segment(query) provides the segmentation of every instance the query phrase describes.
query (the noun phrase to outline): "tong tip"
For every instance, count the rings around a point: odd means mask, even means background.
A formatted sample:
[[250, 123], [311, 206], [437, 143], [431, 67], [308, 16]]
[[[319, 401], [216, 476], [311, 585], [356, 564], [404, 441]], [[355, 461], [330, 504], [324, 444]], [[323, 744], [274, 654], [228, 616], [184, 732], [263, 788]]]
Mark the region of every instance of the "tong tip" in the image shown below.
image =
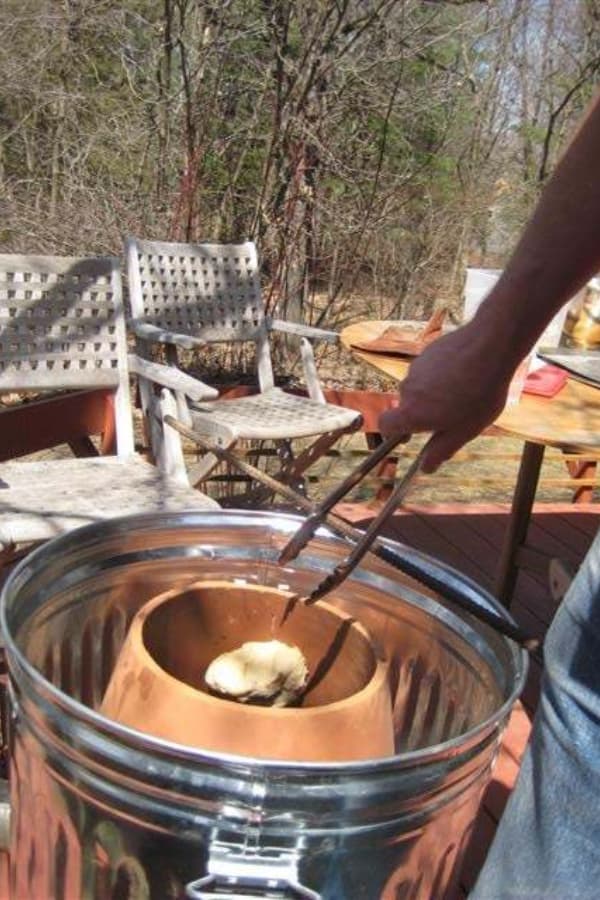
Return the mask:
[[284, 546], [279, 555], [277, 560], [278, 564], [282, 565], [286, 565], [294, 559], [297, 554], [293, 546], [293, 539]]
[[328, 593], [345, 579], [347, 572], [347, 565], [341, 563], [319, 583], [307, 597], [305, 600], [305, 605], [310, 605], [320, 599]]
[[321, 522], [321, 518], [316, 516], [309, 516], [285, 545], [278, 556], [278, 564], [285, 565], [295, 559], [308, 542]]

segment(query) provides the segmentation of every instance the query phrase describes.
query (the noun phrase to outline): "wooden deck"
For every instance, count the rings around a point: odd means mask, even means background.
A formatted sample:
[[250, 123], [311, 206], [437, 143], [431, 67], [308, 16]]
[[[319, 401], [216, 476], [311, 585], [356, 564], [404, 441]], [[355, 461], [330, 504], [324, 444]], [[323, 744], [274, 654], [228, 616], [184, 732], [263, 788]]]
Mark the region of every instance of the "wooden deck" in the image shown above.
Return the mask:
[[[457, 504], [421, 507], [409, 505], [394, 515], [385, 535], [447, 562], [492, 592], [500, 548], [509, 513], [508, 504], [471, 505]], [[528, 536], [529, 560], [533, 563], [534, 571], [520, 571], [510, 609], [519, 624], [535, 635], [544, 635], [551, 621], [557, 605], [551, 598], [547, 573], [547, 563], [550, 557], [558, 557], [576, 567], [590, 546], [600, 521], [600, 504], [560, 504], [535, 504]], [[542, 669], [541, 654], [532, 655], [528, 681], [520, 702], [516, 705], [504, 736], [500, 754], [463, 865], [460, 890], [456, 900], [467, 895], [476, 879], [517, 776], [537, 703]], [[335, 510], [359, 527], [365, 527], [376, 511], [372, 508], [357, 504], [342, 504]]]

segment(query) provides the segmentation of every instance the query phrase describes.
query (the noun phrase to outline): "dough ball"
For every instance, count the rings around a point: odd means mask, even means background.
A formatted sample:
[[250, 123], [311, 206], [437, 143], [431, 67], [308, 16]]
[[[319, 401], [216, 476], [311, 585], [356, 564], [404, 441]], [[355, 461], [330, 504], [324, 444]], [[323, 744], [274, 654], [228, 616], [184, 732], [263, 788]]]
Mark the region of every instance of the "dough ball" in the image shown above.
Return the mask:
[[220, 695], [242, 702], [267, 701], [273, 706], [280, 707], [288, 705], [294, 701], [306, 685], [308, 670], [304, 656], [298, 648], [276, 640], [246, 642], [235, 650], [222, 654], [210, 663], [205, 674], [205, 680], [209, 688]]

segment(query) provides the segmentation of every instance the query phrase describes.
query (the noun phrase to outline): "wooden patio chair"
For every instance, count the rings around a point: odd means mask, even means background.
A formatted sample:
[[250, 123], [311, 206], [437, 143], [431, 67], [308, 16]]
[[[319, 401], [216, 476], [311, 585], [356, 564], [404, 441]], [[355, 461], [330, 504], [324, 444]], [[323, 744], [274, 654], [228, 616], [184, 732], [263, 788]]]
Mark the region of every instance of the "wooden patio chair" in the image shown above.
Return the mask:
[[[126, 262], [132, 318], [130, 326], [137, 339], [139, 353], [146, 357], [152, 344], [165, 346], [167, 360], [176, 368], [178, 364], [178, 349], [197, 350], [218, 342], [254, 342], [256, 355], [257, 392], [249, 396], [192, 402], [181, 393], [177, 395], [177, 417], [185, 425], [204, 435], [213, 435], [220, 430], [230, 429], [234, 443], [240, 440], [274, 442], [281, 467], [275, 477], [294, 486], [302, 485], [302, 477], [307, 468], [324, 455], [341, 436], [360, 427], [363, 418], [359, 412], [326, 402], [318, 377], [311, 340], [338, 341], [338, 333], [273, 319], [266, 315], [261, 294], [256, 247], [253, 242], [234, 244], [203, 243], [199, 244], [162, 243], [131, 238], [126, 239]], [[301, 396], [275, 386], [269, 337], [275, 331], [296, 337], [299, 341], [308, 396]], [[192, 481], [199, 484], [217, 461], [207, 456], [194, 471]], [[292, 442], [303, 438], [313, 438], [301, 446]]]
[[[159, 364], [152, 366], [130, 354], [128, 358], [118, 259], [0, 255], [0, 394], [7, 392], [25, 394], [99, 389], [113, 392], [117, 455], [80, 458], [30, 460], [18, 459], [0, 463], [0, 548], [6, 559], [17, 544], [43, 541], [75, 527], [122, 514], [215, 507], [219, 504], [197, 491], [166, 476], [134, 451], [134, 436], [129, 387], [129, 371], [139, 371], [146, 380], [159, 381], [165, 389], [188, 389], [199, 398], [215, 393], [198, 382]], [[16, 419], [13, 406], [0, 411], [0, 459], [8, 456], [2, 452], [3, 434], [8, 437]], [[36, 403], [40, 404], [41, 423], [49, 421], [48, 408], [51, 402], [47, 399], [27, 404], [28, 422], [35, 424]], [[51, 429], [56, 443], [60, 433], [60, 424], [53, 421]]]

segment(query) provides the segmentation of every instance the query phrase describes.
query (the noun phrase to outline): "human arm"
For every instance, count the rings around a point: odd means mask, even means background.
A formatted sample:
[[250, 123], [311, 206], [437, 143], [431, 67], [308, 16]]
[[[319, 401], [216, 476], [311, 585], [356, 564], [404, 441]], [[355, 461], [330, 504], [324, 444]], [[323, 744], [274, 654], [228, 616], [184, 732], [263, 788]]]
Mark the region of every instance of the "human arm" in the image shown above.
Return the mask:
[[547, 184], [533, 214], [499, 280], [469, 323], [432, 343], [414, 362], [401, 386], [399, 407], [383, 414], [379, 425], [384, 434], [402, 434], [426, 431], [434, 432], [422, 464], [424, 471], [433, 471], [494, 420], [503, 408], [511, 378], [520, 361], [525, 357], [557, 310], [575, 294], [600, 267], [600, 99], [598, 95]]

